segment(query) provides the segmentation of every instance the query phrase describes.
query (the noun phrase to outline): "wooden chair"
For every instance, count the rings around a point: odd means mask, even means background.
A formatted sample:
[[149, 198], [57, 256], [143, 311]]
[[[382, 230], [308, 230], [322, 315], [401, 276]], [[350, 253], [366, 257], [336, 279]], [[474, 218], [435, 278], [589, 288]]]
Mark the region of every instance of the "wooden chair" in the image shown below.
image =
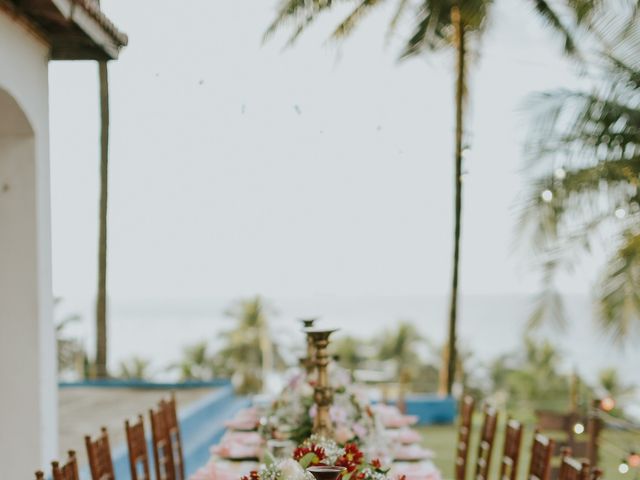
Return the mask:
[[590, 480], [591, 472], [588, 461], [581, 462], [571, 456], [571, 448], [563, 448], [562, 453], [559, 471], [558, 480]]
[[483, 422], [480, 435], [476, 464], [475, 480], [485, 480], [489, 477], [490, 466], [493, 448], [493, 443], [495, 438], [498, 415], [495, 409], [490, 406], [486, 405], [483, 410], [484, 414]]
[[472, 424], [472, 420], [474, 409], [475, 400], [470, 396], [464, 396], [461, 402], [460, 409], [460, 423], [458, 433], [458, 438], [456, 450], [455, 467], [455, 480], [465, 480]]
[[529, 472], [527, 478], [529, 480], [549, 480], [551, 471], [551, 459], [553, 454], [555, 443], [554, 441], [541, 434], [537, 429], [534, 433], [533, 443], [532, 445]]
[[114, 472], [108, 435], [107, 429], [102, 427], [100, 436], [96, 440], [92, 440], [90, 436], [85, 436], [85, 441], [92, 480], [115, 480]]
[[71, 450], [68, 453], [68, 459], [66, 463], [60, 467], [59, 462], [56, 461], [52, 462], [52, 480], [80, 480], [79, 472], [78, 468], [78, 464], [75, 451]]
[[175, 469], [173, 461], [171, 442], [166, 420], [166, 415], [163, 409], [153, 410], [152, 408], [149, 412], [152, 430], [152, 446], [154, 457], [154, 463], [156, 475], [156, 480], [176, 480]]
[[602, 477], [603, 473], [603, 470], [597, 467], [592, 467], [590, 472], [589, 479], [590, 480], [598, 480]]
[[185, 472], [184, 463], [180, 430], [177, 412], [177, 404], [175, 394], [175, 392], [172, 392], [169, 401], [160, 401], [160, 409], [164, 411], [165, 415], [165, 419], [168, 431], [169, 438], [171, 445], [172, 458], [175, 471], [175, 476], [176, 480], [185, 480]]
[[129, 461], [132, 480], [150, 480], [150, 474], [149, 459], [145, 434], [143, 416], [139, 415], [137, 423], [131, 425], [129, 421], [125, 421], [125, 429], [129, 455]]
[[505, 429], [505, 437], [503, 451], [501, 461], [501, 466], [499, 480], [516, 480], [517, 474], [520, 451], [522, 440], [523, 427], [521, 423], [513, 419], [508, 419]]

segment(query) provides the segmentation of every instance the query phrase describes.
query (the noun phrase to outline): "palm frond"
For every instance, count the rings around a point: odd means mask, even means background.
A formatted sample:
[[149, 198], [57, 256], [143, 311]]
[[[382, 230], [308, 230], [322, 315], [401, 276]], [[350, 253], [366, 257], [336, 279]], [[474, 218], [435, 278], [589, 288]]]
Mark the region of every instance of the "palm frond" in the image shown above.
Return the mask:
[[638, 324], [640, 317], [640, 234], [627, 231], [624, 235], [620, 246], [608, 263], [600, 281], [598, 291], [598, 316], [599, 322], [604, 331], [610, 334], [614, 340], [620, 342], [635, 330], [639, 331]]
[[309, 26], [315, 21], [320, 14], [330, 9], [333, 5], [333, 0], [282, 0], [280, 6], [274, 19], [263, 35], [263, 42], [267, 41], [278, 29], [290, 27], [293, 33], [289, 37], [287, 41], [287, 45], [292, 45], [303, 32]]
[[556, 266], [553, 262], [547, 263], [543, 281], [544, 287], [534, 300], [534, 307], [529, 317], [528, 324], [529, 329], [535, 329], [539, 327], [544, 323], [549, 323], [556, 326], [561, 330], [565, 329], [567, 325], [567, 321], [566, 312], [562, 296], [554, 286], [553, 282]]
[[332, 34], [332, 38], [337, 39], [342, 39], [349, 35], [366, 14], [370, 12], [374, 8], [385, 1], [383, 0], [361, 0], [359, 4], [355, 8], [337, 27]]
[[572, 55], [577, 53], [576, 45], [574, 40], [574, 36], [555, 10], [546, 0], [533, 0], [534, 6], [536, 10], [543, 20], [563, 37], [564, 43], [564, 51]]
[[386, 34], [387, 40], [389, 40], [395, 33], [400, 22], [404, 15], [408, 10], [409, 4], [409, 0], [399, 0], [391, 19]]

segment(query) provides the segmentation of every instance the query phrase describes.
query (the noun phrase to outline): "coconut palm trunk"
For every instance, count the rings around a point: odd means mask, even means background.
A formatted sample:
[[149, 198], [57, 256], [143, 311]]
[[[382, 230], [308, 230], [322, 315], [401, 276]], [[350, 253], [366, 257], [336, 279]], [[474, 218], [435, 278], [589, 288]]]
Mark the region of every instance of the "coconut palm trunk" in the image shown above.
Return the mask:
[[455, 106], [456, 110], [455, 119], [455, 161], [454, 184], [455, 188], [454, 219], [454, 239], [451, 292], [449, 313], [448, 340], [445, 356], [446, 360], [446, 394], [451, 395], [456, 372], [458, 299], [459, 281], [462, 201], [462, 165], [463, 137], [464, 103], [466, 91], [466, 67], [465, 63], [466, 57], [465, 32], [464, 23], [459, 9], [456, 5], [451, 12], [452, 22], [455, 28], [456, 54], [456, 75]]
[[96, 343], [95, 376], [99, 378], [104, 378], [108, 376], [107, 365], [107, 267], [107, 244], [108, 178], [109, 128], [109, 98], [108, 67], [106, 61], [99, 61], [99, 70], [101, 131], [100, 146], [100, 186], [99, 219], [98, 273], [98, 287], [96, 307]]

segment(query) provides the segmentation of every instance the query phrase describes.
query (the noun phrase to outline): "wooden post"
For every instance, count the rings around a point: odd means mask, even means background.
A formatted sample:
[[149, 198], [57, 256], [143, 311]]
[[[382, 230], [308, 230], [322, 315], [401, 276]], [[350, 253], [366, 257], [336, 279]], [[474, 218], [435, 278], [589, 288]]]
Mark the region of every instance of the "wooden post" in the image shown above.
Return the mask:
[[603, 424], [599, 415], [600, 407], [600, 399], [595, 399], [589, 412], [589, 415], [587, 429], [588, 434], [587, 457], [591, 466], [594, 467], [598, 465], [599, 441], [599, 437]]

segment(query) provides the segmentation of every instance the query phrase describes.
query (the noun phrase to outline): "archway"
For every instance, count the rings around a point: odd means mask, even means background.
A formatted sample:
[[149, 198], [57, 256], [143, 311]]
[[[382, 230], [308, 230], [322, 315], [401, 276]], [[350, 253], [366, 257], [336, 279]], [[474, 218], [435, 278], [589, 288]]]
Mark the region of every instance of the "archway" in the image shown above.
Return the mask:
[[43, 216], [43, 205], [48, 208], [48, 188], [42, 188], [38, 179], [48, 178], [40, 169], [49, 162], [37, 162], [36, 134], [23, 110], [10, 93], [0, 88], [0, 383], [0, 405], [0, 458], [5, 472], [27, 478], [55, 448], [56, 410], [56, 393], [51, 387], [55, 378], [55, 364], [53, 330], [50, 315], [51, 294], [49, 281], [50, 273], [48, 212]]

